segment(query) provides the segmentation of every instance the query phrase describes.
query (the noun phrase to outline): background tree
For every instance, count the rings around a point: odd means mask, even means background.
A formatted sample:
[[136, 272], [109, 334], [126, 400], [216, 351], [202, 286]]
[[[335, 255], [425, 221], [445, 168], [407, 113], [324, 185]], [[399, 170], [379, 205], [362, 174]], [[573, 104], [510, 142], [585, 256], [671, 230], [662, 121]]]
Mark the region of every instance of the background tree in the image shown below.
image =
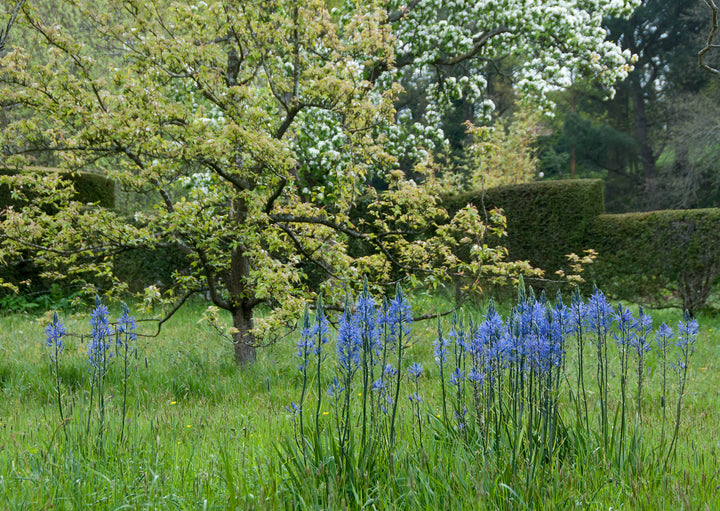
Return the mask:
[[[605, 41], [599, 25], [603, 14], [627, 14], [635, 3], [612, 1], [557, 1], [529, 7], [525, 1], [504, 2], [502, 7], [476, 2], [349, 2], [331, 14], [320, 0], [185, 3], [110, 0], [100, 13], [93, 2], [69, 2], [61, 7], [70, 19], [83, 19], [82, 30], [73, 31], [27, 4], [21, 24], [45, 49], [39, 56], [18, 48], [4, 57], [0, 77], [0, 96], [9, 99], [9, 121], [0, 138], [4, 164], [18, 169], [16, 175], [0, 177], [28, 204], [21, 210], [7, 209], [2, 216], [0, 255], [6, 262], [31, 247], [53, 277], [83, 283], [90, 294], [100, 291], [88, 273], [107, 279], [103, 291], [124, 292], [128, 287], [113, 274], [113, 258], [129, 249], [178, 246], [190, 261], [187, 271], [177, 271], [163, 297], [179, 306], [192, 294], [206, 291], [214, 305], [231, 313], [236, 360], [242, 364], [254, 360], [255, 347], [295, 320], [305, 300], [322, 291], [330, 304], [341, 304], [345, 293], [367, 277], [378, 286], [410, 274], [437, 282], [451, 275], [506, 275], [524, 265], [502, 262], [503, 250], [482, 248], [485, 233], [502, 231], [502, 218], [488, 225], [474, 208], [465, 208], [448, 222], [437, 198], [438, 188], [430, 158], [433, 142], [444, 142], [438, 120], [455, 97], [468, 96], [479, 116], [490, 110], [481, 63], [505, 51], [521, 59], [516, 75], [519, 88], [543, 103], [547, 91], [566, 80], [564, 63], [594, 72], [607, 85], [627, 73], [630, 54]], [[129, 215], [71, 201], [70, 185], [56, 174], [39, 175], [26, 164], [50, 152], [68, 169], [100, 169], [126, 190], [145, 196], [152, 206]], [[425, 108], [413, 123], [393, 107], [404, 82], [426, 84]], [[412, 180], [396, 169], [399, 155], [408, 155], [416, 164]], [[381, 194], [367, 184], [369, 175], [383, 175], [389, 189]], [[473, 262], [463, 264], [457, 256], [461, 246], [475, 246]], [[367, 212], [360, 219], [351, 214], [361, 196]], [[451, 76], [444, 71], [461, 64], [466, 72]], [[349, 253], [350, 242], [366, 247]]]
[[10, 13], [7, 23], [4, 28], [0, 28], [0, 56], [4, 54], [6, 47], [8, 43], [10, 31], [24, 2], [24, 0], [18, 0]]
[[575, 81], [573, 92], [564, 93], [564, 126], [556, 126], [553, 151], [543, 152], [546, 165], [543, 170], [547, 175], [568, 174], [571, 149], [577, 148], [578, 174], [606, 177], [608, 208], [612, 211], [655, 209], [666, 207], [697, 207], [714, 203], [709, 195], [691, 200], [689, 195], [675, 193], [679, 188], [702, 190], [707, 183], [707, 164], [703, 172], [696, 172], [696, 166], [704, 166], [698, 159], [710, 149], [697, 138], [690, 137], [688, 131], [703, 131], [699, 125], [696, 130], [690, 128], [691, 119], [683, 113], [688, 109], [696, 110], [702, 106], [689, 106], [695, 101], [704, 102], [700, 96], [714, 96], [708, 75], [701, 72], [697, 65], [697, 50], [706, 30], [706, 14], [703, 6], [693, 2], [646, 0], [627, 18], [608, 18], [605, 22], [610, 39], [638, 56], [635, 68], [625, 81], [617, 85], [615, 97], [606, 102], [604, 92], [591, 81], [579, 79]]

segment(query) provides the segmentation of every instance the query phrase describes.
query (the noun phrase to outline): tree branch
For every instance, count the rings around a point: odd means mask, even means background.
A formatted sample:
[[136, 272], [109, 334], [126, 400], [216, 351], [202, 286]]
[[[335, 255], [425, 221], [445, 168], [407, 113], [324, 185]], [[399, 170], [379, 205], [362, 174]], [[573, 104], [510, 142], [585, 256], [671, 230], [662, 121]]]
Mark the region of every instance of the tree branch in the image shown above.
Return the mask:
[[356, 239], [363, 240], [377, 247], [392, 265], [407, 272], [420, 272], [429, 274], [438, 273], [436, 270], [416, 267], [411, 267], [404, 264], [397, 260], [377, 236], [374, 238], [367, 234], [355, 230], [323, 217], [318, 216], [312, 217], [300, 216], [288, 214], [269, 215], [271, 220], [278, 223], [301, 223], [323, 225]]
[[142, 337], [157, 337], [161, 330], [162, 325], [170, 319], [185, 303], [192, 295], [198, 293], [198, 290], [189, 290], [173, 307], [163, 318], [159, 319], [137, 319], [136, 322], [157, 322], [157, 329], [155, 334], [147, 334], [143, 335], [137, 334]]
[[394, 23], [399, 21], [413, 10], [420, 2], [420, 0], [413, 0], [405, 6], [400, 7], [399, 9], [388, 15], [387, 19], [387, 23]]
[[233, 175], [226, 171], [219, 165], [207, 159], [204, 158], [200, 160], [203, 164], [207, 166], [221, 177], [232, 184], [236, 187], [238, 191], [243, 191], [247, 190], [251, 188], [250, 183], [246, 179], [236, 175]]
[[274, 138], [278, 140], [282, 138], [294, 120], [295, 116], [301, 111], [302, 106], [298, 104], [294, 104], [294, 105], [286, 110], [286, 115], [281, 125], [279, 126], [274, 135]]
[[276, 214], [274, 215], [269, 215], [271, 220], [278, 223], [299, 223], [324, 225], [349, 236], [358, 239], [368, 240], [370, 239], [369, 235], [355, 230], [340, 224], [324, 217], [318, 216], [308, 217], [310, 216], [301, 216], [289, 214]]
[[9, 36], [9, 33], [25, 0], [19, 0], [11, 12], [9, 20], [4, 30], [0, 28], [0, 57], [4, 53], [6, 44]]
[[210, 266], [206, 255], [204, 251], [196, 248], [196, 253], [197, 253], [204, 270], [211, 301], [217, 306], [225, 310], [231, 310], [230, 304], [220, 296], [216, 285], [214, 272]]
[[295, 246], [309, 262], [319, 267], [330, 277], [337, 278], [337, 276], [329, 266], [321, 261], [314, 258], [313, 253], [306, 250], [293, 230], [288, 226], [284, 224], [279, 224], [279, 227], [288, 235]]
[[485, 32], [479, 35], [474, 38], [474, 46], [469, 52], [451, 57], [438, 59], [432, 64], [448, 66], [457, 64], [476, 56], [491, 39], [502, 34], [511, 32], [508, 27], [501, 26]]
[[704, 0], [707, 6], [711, 9], [712, 15], [712, 24], [705, 47], [702, 48], [698, 53], [698, 63], [701, 68], [713, 74], [720, 75], [720, 69], [719, 69], [708, 64], [704, 61], [705, 55], [712, 49], [720, 48], [720, 45], [715, 44], [715, 38], [717, 34], [719, 26], [718, 21], [718, 14], [719, 8], [714, 0]]
[[[439, 66], [450, 66], [458, 64], [475, 57], [491, 39], [504, 33], [511, 33], [510, 27], [501, 26], [483, 33], [476, 36], [473, 41], [473, 48], [466, 53], [453, 56], [441, 57], [428, 64]], [[416, 56], [411, 53], [406, 53], [396, 57], [395, 61], [391, 64], [390, 62], [383, 62], [377, 63], [370, 67], [367, 72], [368, 76], [368, 81], [374, 83], [382, 73], [388, 70], [392, 67], [399, 69], [414, 64]]]
[[282, 177], [280, 183], [273, 193], [273, 194], [268, 200], [266, 204], [264, 209], [265, 213], [269, 215], [276, 201], [282, 193], [287, 183], [287, 179]]

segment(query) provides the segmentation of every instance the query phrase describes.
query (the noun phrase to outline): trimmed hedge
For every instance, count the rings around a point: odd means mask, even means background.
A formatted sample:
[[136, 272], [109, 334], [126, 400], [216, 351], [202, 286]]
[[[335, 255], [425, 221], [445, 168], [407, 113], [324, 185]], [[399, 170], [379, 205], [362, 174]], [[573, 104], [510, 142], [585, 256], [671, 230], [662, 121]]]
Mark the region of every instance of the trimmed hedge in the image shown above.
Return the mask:
[[[103, 175], [97, 173], [85, 172], [72, 173], [59, 169], [40, 167], [27, 167], [26, 170], [38, 172], [41, 176], [44, 173], [60, 173], [63, 178], [72, 181], [75, 189], [74, 200], [84, 203], [99, 203], [100, 206], [107, 208], [115, 208], [115, 182]], [[6, 185], [0, 185], [0, 211], [4, 209], [8, 206], [12, 206], [16, 208], [21, 207], [22, 204], [11, 197], [11, 189]], [[17, 170], [8, 168], [0, 168], [0, 174], [5, 175], [13, 175], [17, 173]]]
[[544, 269], [550, 276], [556, 269], [567, 268], [566, 254], [573, 252], [581, 254], [582, 250], [590, 247], [586, 242], [586, 235], [595, 217], [604, 213], [603, 180], [571, 180], [534, 182], [487, 189], [484, 194], [473, 192], [445, 198], [444, 203], [451, 214], [470, 203], [482, 211], [498, 207], [503, 209], [507, 218], [508, 238], [499, 241], [507, 247], [509, 260], [529, 260], [533, 266]]
[[[544, 269], [550, 279], [556, 269], [567, 268], [566, 254], [592, 248], [599, 252], [598, 261], [589, 267], [586, 278], [597, 283], [607, 292], [619, 298], [654, 300], [674, 292], [684, 307], [694, 313], [705, 304], [712, 289], [720, 280], [720, 209], [678, 210], [604, 215], [604, 193], [602, 180], [563, 180], [537, 182], [493, 188], [481, 193], [474, 192], [444, 198], [443, 203], [451, 215], [470, 202], [481, 210], [500, 206], [506, 214], [508, 237], [497, 241], [507, 247], [509, 260], [529, 260], [533, 266]], [[152, 283], [167, 284], [173, 270], [187, 267], [188, 261], [175, 247], [155, 251], [133, 250], [116, 257], [116, 272], [135, 290]], [[68, 176], [74, 181], [79, 201], [98, 202], [105, 207], [115, 207], [114, 184], [102, 175], [82, 173]], [[0, 187], [0, 209], [11, 203], [8, 187]], [[360, 253], [368, 248], [352, 246], [350, 250]], [[355, 213], [360, 216], [363, 210], [360, 206]]]
[[618, 298], [657, 302], [671, 297], [674, 304], [679, 300], [684, 309], [695, 312], [705, 304], [714, 286], [720, 283], [720, 209], [676, 210], [620, 214], [604, 214], [603, 184], [601, 180], [565, 180], [537, 182], [488, 189], [484, 194], [470, 193], [446, 198], [445, 203], [451, 214], [469, 202], [481, 210], [499, 206], [506, 213], [508, 238], [498, 241], [508, 247], [509, 260], [529, 260], [532, 265], [545, 270], [551, 279], [555, 270], [567, 267], [566, 254], [592, 248], [599, 254], [596, 262], [588, 268], [585, 279], [598, 284], [609, 294]]
[[683, 308], [695, 313], [705, 304], [714, 285], [720, 281], [720, 209], [672, 210], [597, 216], [588, 233], [586, 244], [599, 251], [599, 259], [589, 270], [591, 276], [606, 290], [621, 298], [649, 297], [655, 299], [668, 291], [677, 293]]
[[171, 285], [173, 271], [189, 272], [190, 262], [186, 255], [176, 245], [166, 247], [159, 247], [153, 250], [141, 248], [126, 251], [116, 256], [114, 260], [114, 272], [117, 277], [128, 285], [130, 291], [137, 292], [152, 284], [162, 288]]

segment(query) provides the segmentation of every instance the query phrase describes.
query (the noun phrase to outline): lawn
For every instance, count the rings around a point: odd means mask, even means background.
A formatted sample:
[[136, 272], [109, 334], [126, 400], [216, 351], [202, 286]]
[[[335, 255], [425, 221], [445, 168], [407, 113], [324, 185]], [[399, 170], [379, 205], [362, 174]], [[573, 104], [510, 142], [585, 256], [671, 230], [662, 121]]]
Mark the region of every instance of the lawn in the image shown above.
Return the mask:
[[[256, 366], [240, 369], [233, 364], [232, 346], [200, 321], [205, 305], [197, 301], [177, 314], [156, 337], [139, 337], [128, 365], [127, 395], [122, 356], [112, 358], [105, 378], [102, 409], [89, 367], [86, 340], [68, 336], [59, 363], [59, 385], [65, 420], [60, 419], [56, 381], [44, 336], [50, 315], [6, 314], [0, 321], [0, 508], [5, 509], [307, 509], [375, 508], [380, 509], [664, 509], [719, 509], [720, 505], [718, 469], [720, 316], [710, 311], [700, 314], [696, 349], [689, 364], [675, 456], [665, 454], [674, 428], [678, 370], [669, 369], [665, 441], [661, 449], [662, 373], [657, 348], [647, 353], [644, 363], [641, 425], [636, 426], [636, 366], [631, 364], [627, 384], [629, 426], [624, 447], [604, 449], [596, 423], [600, 413], [595, 356], [587, 343], [584, 374], [589, 404], [587, 435], [573, 408], [579, 394], [573, 370], [578, 362], [575, 342], [567, 342], [566, 368], [557, 392], [562, 434], [549, 453], [528, 448], [538, 443], [529, 428], [508, 433], [508, 438], [525, 439], [493, 449], [483, 443], [481, 431], [459, 428], [454, 413], [443, 411], [442, 387], [433, 344], [437, 338], [437, 324], [429, 321], [414, 324], [404, 344], [403, 387], [397, 403], [397, 419], [393, 438], [382, 432], [377, 436], [378, 446], [363, 462], [360, 445], [361, 399], [352, 398], [349, 413], [353, 441], [342, 446], [337, 439], [337, 408], [326, 395], [316, 411], [315, 372], [308, 370], [305, 424], [307, 444], [298, 435], [298, 414], [292, 412], [291, 402], [299, 402], [304, 382], [296, 354], [299, 331], [260, 351]], [[609, 436], [616, 438], [619, 430], [620, 358], [613, 340], [608, 342]], [[59, 314], [69, 332], [89, 332], [86, 314]], [[673, 327], [683, 318], [678, 310], [652, 311], [654, 326], [664, 322]], [[412, 300], [416, 313], [442, 306], [435, 297], [417, 296]], [[461, 312], [462, 321], [481, 322], [487, 304]], [[424, 367], [417, 381], [405, 371], [415, 362]], [[153, 331], [149, 323], [139, 323], [139, 334]], [[446, 384], [448, 408], [456, 387]], [[331, 380], [330, 374], [322, 373], [322, 390]], [[409, 399], [415, 391], [423, 397], [420, 402]], [[378, 411], [373, 420], [390, 421]], [[333, 354], [324, 367], [335, 368]], [[497, 306], [507, 314], [512, 304]], [[327, 344], [326, 353], [334, 351], [334, 343]], [[451, 330], [447, 317], [442, 331]]]

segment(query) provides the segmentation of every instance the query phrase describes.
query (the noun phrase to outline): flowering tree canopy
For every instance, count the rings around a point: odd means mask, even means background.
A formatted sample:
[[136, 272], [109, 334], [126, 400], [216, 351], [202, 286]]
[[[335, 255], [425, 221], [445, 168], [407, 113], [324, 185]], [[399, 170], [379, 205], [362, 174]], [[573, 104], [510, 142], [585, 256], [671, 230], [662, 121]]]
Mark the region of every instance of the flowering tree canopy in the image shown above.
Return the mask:
[[[503, 277], [527, 266], [503, 262], [503, 248], [489, 249], [482, 238], [489, 229], [498, 234], [505, 228], [500, 215], [489, 221], [469, 207], [450, 220], [441, 206], [429, 156], [433, 144], [443, 140], [439, 116], [457, 96], [471, 98], [480, 119], [491, 110], [482, 71], [490, 60], [507, 56], [516, 60], [517, 87], [544, 105], [546, 91], [567, 84], [573, 72], [590, 72], [608, 86], [628, 72], [632, 56], [605, 41], [602, 16], [629, 14], [637, 0], [478, 1], [349, 1], [331, 12], [323, 0], [201, 1], [197, 2], [106, 0], [101, 10], [95, 1], [62, 2], [69, 19], [83, 19], [79, 29], [53, 22], [27, 2], [15, 28], [34, 43], [31, 50], [15, 46], [1, 59], [0, 96], [7, 120], [0, 135], [0, 164], [19, 170], [12, 176], [0, 176], [27, 205], [20, 209], [9, 208], [0, 215], [0, 258], [7, 261], [31, 251], [56, 278], [82, 279], [90, 272], [112, 279], [112, 257], [131, 248], [179, 247], [189, 258], [191, 270], [177, 273], [165, 297], [180, 303], [191, 294], [205, 291], [215, 305], [232, 313], [236, 360], [252, 362], [256, 340], [296, 318], [305, 300], [322, 290], [327, 303], [340, 304], [349, 287], [357, 288], [364, 275], [378, 286], [412, 273], [441, 281], [451, 275]], [[156, 203], [132, 216], [73, 201], [69, 183], [57, 174], [38, 175], [27, 166], [48, 153], [70, 170], [100, 169], [125, 189], [157, 198]], [[422, 119], [409, 119], [393, 107], [403, 83], [421, 84], [427, 95]], [[415, 182], [396, 169], [397, 158], [410, 155], [418, 162]], [[370, 175], [382, 175], [389, 189], [380, 195], [368, 183]], [[472, 263], [461, 262], [456, 253], [462, 244], [471, 247]], [[308, 269], [322, 273], [321, 283], [309, 289]], [[361, 196], [367, 212], [359, 219], [350, 214]], [[364, 250], [347, 251], [350, 243], [364, 245]], [[124, 283], [114, 282], [113, 290], [124, 291]]]

